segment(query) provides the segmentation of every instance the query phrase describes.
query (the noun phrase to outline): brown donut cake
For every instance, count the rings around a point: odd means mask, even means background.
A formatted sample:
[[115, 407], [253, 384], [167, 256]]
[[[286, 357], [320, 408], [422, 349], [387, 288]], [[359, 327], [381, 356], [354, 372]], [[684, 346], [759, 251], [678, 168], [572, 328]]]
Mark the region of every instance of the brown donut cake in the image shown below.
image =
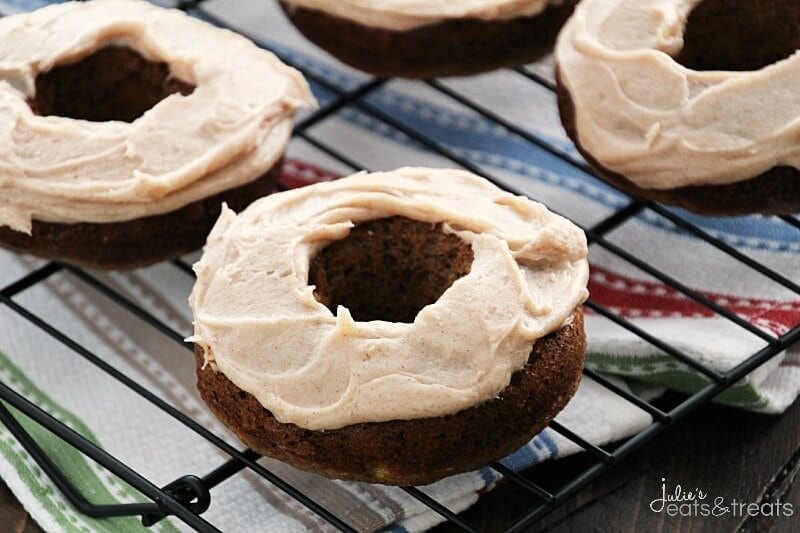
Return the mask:
[[314, 103], [302, 76], [246, 39], [175, 11], [134, 0], [100, 0], [86, 3], [67, 3], [0, 19], [0, 133], [5, 150], [0, 155], [0, 246], [82, 265], [107, 269], [143, 266], [200, 248], [225, 202], [235, 209], [243, 209], [253, 200], [274, 191], [295, 109]]
[[121, 222], [60, 224], [33, 220], [30, 234], [0, 226], [0, 245], [13, 250], [59, 260], [84, 267], [103, 269], [128, 269], [141, 267], [197, 250], [202, 247], [210, 230], [219, 216], [223, 203], [236, 211], [243, 209], [254, 200], [277, 191], [282, 161], [278, 160], [266, 174], [249, 183], [191, 203], [168, 213]]
[[215, 415], [255, 451], [329, 477], [399, 485], [420, 485], [483, 466], [517, 450], [546, 426], [574, 394], [580, 380], [585, 347], [582, 308], [588, 276], [586, 240], [580, 229], [532, 201], [505, 193], [477, 176], [455, 170], [401, 169], [390, 173], [362, 174], [279, 194], [257, 201], [239, 215], [224, 210], [195, 269], [199, 277], [190, 299], [195, 319], [195, 348], [199, 391]]
[[585, 347], [582, 312], [578, 310], [568, 325], [536, 343], [526, 365], [514, 374], [509, 385], [494, 399], [455, 414], [429, 418], [355, 424], [337, 430], [311, 431], [293, 424], [282, 424], [251, 395], [238, 388], [221, 373], [203, 365], [204, 361], [201, 348], [196, 355], [198, 386], [202, 396], [216, 416], [250, 448], [261, 454], [287, 462], [299, 468], [332, 478], [395, 485], [425, 485], [449, 476], [478, 469], [512, 453], [527, 443], [549, 423], [574, 394], [580, 381]]
[[374, 75], [415, 78], [422, 77], [464, 75], [535, 61], [550, 50], [561, 26], [569, 16], [578, 0], [437, 0], [426, 2], [411, 0], [282, 0], [282, 6], [293, 24], [309, 39], [345, 63]]
[[800, 211], [800, 152], [796, 149], [800, 106], [792, 100], [800, 70], [800, 55], [793, 53], [800, 45], [800, 6], [795, 2], [756, 0], [694, 0], [686, 3], [674, 0], [634, 3], [618, 0], [585, 0], [565, 27], [556, 46], [559, 109], [566, 132], [600, 177], [632, 196], [684, 207], [697, 213], [711, 215], [788, 214]]

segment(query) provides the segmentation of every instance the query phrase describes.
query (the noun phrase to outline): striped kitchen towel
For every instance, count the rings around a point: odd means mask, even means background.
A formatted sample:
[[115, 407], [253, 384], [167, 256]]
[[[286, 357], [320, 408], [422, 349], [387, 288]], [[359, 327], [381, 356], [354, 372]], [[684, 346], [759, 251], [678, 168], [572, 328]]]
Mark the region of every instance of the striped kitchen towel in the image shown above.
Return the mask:
[[[10, 308], [0, 305], [0, 379], [160, 486], [186, 474], [205, 475], [228, 459], [223, 452]], [[627, 204], [627, 198], [571, 165], [461, 106], [423, 82], [390, 81], [365, 97], [365, 103], [428, 135], [458, 155], [588, 227]], [[234, 446], [242, 446], [209, 412], [195, 391], [191, 352], [171, 337], [158, 332], [73, 273], [64, 270], [18, 295], [16, 302]], [[717, 249], [689, 235], [655, 212], [646, 210], [608, 234], [606, 238], [765, 332], [780, 335], [800, 323], [800, 298], [769, 279], [731, 260]], [[702, 306], [604, 249], [592, 246], [592, 298], [649, 333], [717, 371], [728, 370], [767, 344], [763, 339]], [[264, 458], [262, 464], [361, 531], [422, 531], [440, 521], [440, 517], [398, 488], [326, 480]], [[368, 80], [367, 76], [342, 66], [304, 41], [283, 17], [275, 3], [264, 0], [208, 0], [196, 14], [230, 26], [280, 53], [284, 58], [327, 82], [311, 84], [322, 104]], [[620, 386], [649, 395], [665, 388], [691, 393], [708, 383], [706, 378], [598, 314], [587, 313], [588, 366], [608, 376]], [[332, 529], [323, 520], [256, 474], [245, 470], [215, 488], [205, 518], [224, 531], [300, 531]], [[379, 170], [408, 165], [453, 166], [356, 105], [346, 107], [310, 130], [307, 134], [344, 154], [363, 168]], [[49, 531], [141, 531], [136, 519], [92, 520], [75, 511], [4, 427], [0, 427], [0, 475], [39, 523]], [[441, 82], [576, 157], [560, 126], [552, 92], [512, 71]], [[712, 219], [680, 213], [709, 234], [800, 283], [800, 230], [775, 218]], [[182, 336], [191, 334], [191, 319], [186, 300], [193, 278], [170, 263], [133, 272], [94, 275], [105, 284], [134, 301]], [[586, 377], [575, 397], [557, 421], [598, 446], [626, 438], [651, 424], [651, 416]], [[777, 356], [719, 398], [721, 403], [778, 414], [790, 405], [800, 390], [800, 351]], [[21, 415], [16, 416], [90, 500], [100, 503], [143, 500], [141, 495]], [[299, 138], [292, 143], [282, 180], [293, 187], [346, 174], [352, 169]], [[424, 491], [456, 512], [465, 509], [498, 480], [495, 472], [486, 469], [426, 486]], [[578, 446], [548, 429], [504, 462], [515, 470], [579, 451]], [[0, 251], [0, 288], [38, 267], [42, 261]], [[44, 0], [0, 0], [0, 11], [7, 13], [42, 6]], [[156, 530], [186, 529], [177, 519], [160, 522]], [[532, 67], [548, 77], [552, 67], [545, 62]]]

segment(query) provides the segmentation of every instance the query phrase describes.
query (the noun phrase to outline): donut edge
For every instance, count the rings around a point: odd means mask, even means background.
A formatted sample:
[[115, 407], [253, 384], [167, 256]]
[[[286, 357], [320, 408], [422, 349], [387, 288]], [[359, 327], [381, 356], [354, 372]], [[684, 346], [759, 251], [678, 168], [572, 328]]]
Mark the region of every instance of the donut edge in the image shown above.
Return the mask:
[[494, 21], [469, 18], [451, 20], [405, 31], [396, 31], [368, 26], [313, 9], [280, 3], [288, 18], [305, 37], [346, 64], [373, 75], [415, 78], [469, 75], [508, 66], [516, 66], [535, 61], [550, 51], [562, 26], [572, 13], [578, 0], [565, 0], [561, 5], [550, 5], [542, 12], [533, 16]]
[[525, 367], [514, 373], [510, 383], [496, 398], [451, 415], [421, 419], [356, 424], [335, 430], [315, 431], [281, 423], [251, 395], [237, 387], [221, 373], [204, 364], [202, 349], [195, 345], [197, 384], [201, 396], [218, 419], [231, 430], [249, 447], [259, 453], [288, 463], [298, 468], [331, 478], [394, 485], [425, 485], [449, 476], [475, 470], [509, 455], [531, 440], [560, 412], [576, 392], [581, 379], [586, 347], [582, 307], [577, 307], [568, 325], [536, 342]]
[[167, 213], [120, 222], [104, 223], [82, 223], [70, 224], [46, 222], [34, 220], [31, 235], [15, 231], [7, 227], [0, 227], [0, 247], [78, 266], [103, 270], [127, 270], [147, 266], [200, 249], [204, 244], [220, 213], [223, 201], [234, 211], [240, 211], [259, 198], [278, 191], [283, 161], [282, 156], [267, 172], [246, 184], [209, 196]]
[[598, 177], [617, 189], [633, 197], [681, 207], [700, 215], [715, 216], [739, 216], [753, 214], [776, 215], [789, 215], [800, 212], [800, 170], [787, 166], [775, 167], [759, 175], [746, 180], [730, 184], [687, 186], [670, 189], [645, 189], [638, 186], [621, 174], [612, 171], [600, 164], [580, 143], [577, 129], [576, 112], [574, 102], [556, 66], [557, 101], [562, 124], [567, 134], [583, 157], [590, 165]]

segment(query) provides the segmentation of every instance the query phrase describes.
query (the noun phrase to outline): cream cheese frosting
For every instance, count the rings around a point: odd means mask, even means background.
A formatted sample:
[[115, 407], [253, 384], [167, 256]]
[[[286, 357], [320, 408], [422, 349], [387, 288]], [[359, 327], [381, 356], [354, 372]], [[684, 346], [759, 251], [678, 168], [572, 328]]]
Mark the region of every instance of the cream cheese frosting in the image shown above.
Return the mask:
[[[241, 389], [250, 393], [280, 421], [313, 430], [335, 429], [358, 423], [433, 417], [451, 414], [492, 399], [509, 384], [512, 374], [525, 364], [536, 340], [563, 327], [587, 296], [587, 241], [581, 229], [535, 202], [502, 191], [484, 179], [463, 171], [406, 168], [391, 172], [356, 175], [262, 198], [238, 215], [225, 209], [210, 235], [201, 260], [194, 267], [198, 277], [190, 298], [195, 331], [190, 339], [203, 349], [206, 361]], [[308, 283], [311, 258], [329, 243], [344, 238], [356, 223], [397, 215], [424, 222], [438, 223], [472, 247], [474, 258], [470, 272], [454, 282], [437, 301], [423, 308], [412, 323], [354, 321], [346, 307], [339, 306], [335, 314], [316, 299]]]
[[622, 175], [642, 188], [664, 189], [703, 184], [718, 185], [743, 181], [781, 165], [800, 169], [800, 100], [797, 89], [800, 84], [800, 53], [756, 71], [693, 71], [673, 60], [682, 48], [686, 24], [690, 11], [703, 0], [583, 0], [558, 38], [556, 58], [561, 81], [574, 102], [577, 134], [580, 144], [604, 167]]
[[[269, 170], [281, 158], [290, 136], [294, 111], [315, 102], [302, 76], [242, 36], [215, 27], [176, 10], [166, 10], [138, 0], [97, 0], [90, 2], [53, 5], [34, 12], [0, 19], [0, 224], [29, 234], [33, 220], [63, 223], [107, 223], [166, 213], [222, 191], [246, 184]], [[85, 57], [102, 48], [113, 45], [130, 47], [148, 60], [168, 63], [173, 75], [197, 88], [189, 95], [171, 94], [130, 124], [117, 121], [93, 122], [54, 116], [36, 116], [26, 101], [34, 96], [36, 75], [57, 65]]]
[[396, 31], [404, 31], [453, 19], [474, 18], [486, 20], [503, 20], [526, 16], [534, 16], [545, 10], [548, 4], [558, 4], [562, 0], [283, 0], [287, 5], [313, 9], [354, 21], [366, 26], [375, 27]]

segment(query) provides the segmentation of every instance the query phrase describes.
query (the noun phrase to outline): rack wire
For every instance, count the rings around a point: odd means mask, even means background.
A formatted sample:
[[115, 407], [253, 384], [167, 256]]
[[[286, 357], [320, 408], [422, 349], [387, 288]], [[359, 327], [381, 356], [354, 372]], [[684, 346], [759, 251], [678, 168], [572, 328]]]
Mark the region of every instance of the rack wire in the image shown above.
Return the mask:
[[[199, 532], [219, 531], [201, 515], [210, 505], [212, 489], [244, 469], [252, 471], [341, 531], [356, 531], [351, 525], [261, 464], [255, 451], [237, 449], [174, 407], [21, 304], [16, 297], [60, 272], [69, 272], [157, 330], [187, 348], [180, 333], [90, 272], [50, 261], [0, 289], [0, 305], [12, 311], [168, 415], [225, 453], [229, 459], [203, 477], [186, 475], [161, 488], [67, 426], [0, 381], [0, 419], [76, 509], [92, 517], [139, 516], [147, 527], [171, 514]], [[796, 295], [800, 295], [800, 285], [733, 247], [673, 211], [648, 201], [632, 199], [601, 221], [584, 228], [591, 245], [599, 248], [671, 287], [699, 305], [763, 340], [767, 344], [725, 373], [714, 370], [661, 339], [649, 333], [600, 302], [591, 299], [585, 304], [591, 311], [607, 319], [707, 378], [707, 385], [668, 410], [661, 409], [587, 367], [583, 374], [651, 415], [654, 423], [622, 443], [608, 448], [595, 445], [555, 421], [549, 427], [590, 454], [593, 463], [557, 489], [548, 489], [498, 462], [490, 467], [513, 487], [530, 495], [533, 504], [504, 530], [510, 533], [524, 530], [622, 460], [778, 354], [800, 341], [800, 325], [776, 337], [608, 239], [609, 233], [648, 209], [671, 223]], [[323, 106], [297, 123], [293, 134], [350, 169], [362, 169], [354, 154], [343, 153], [314, 136], [309, 130], [350, 106], [385, 124], [430, 151], [484, 177], [508, 191], [522, 194], [482, 167], [422, 131], [403, 123], [367, 101], [366, 97], [388, 83], [389, 79], [370, 79], [347, 91], [300, 65], [295, 65], [310, 81], [335, 96]], [[77, 490], [11, 414], [5, 404], [15, 408], [141, 492], [150, 502], [108, 505], [93, 505]], [[591, 170], [585, 162], [545, 139], [505, 119], [501, 115], [438, 80], [430, 79], [419, 82], [470, 110], [518, 138], [591, 175]], [[416, 487], [405, 487], [405, 492], [442, 516], [454, 526], [470, 533], [479, 529]], [[226, 25], [201, 7], [205, 0], [182, 1], [177, 7], [221, 26]], [[549, 91], [555, 91], [554, 82], [522, 66], [513, 73]], [[194, 273], [184, 260], [174, 260], [171, 265], [188, 276]], [[800, 218], [785, 215], [784, 222], [800, 232]], [[284, 63], [292, 64], [291, 58], [283, 56]]]

